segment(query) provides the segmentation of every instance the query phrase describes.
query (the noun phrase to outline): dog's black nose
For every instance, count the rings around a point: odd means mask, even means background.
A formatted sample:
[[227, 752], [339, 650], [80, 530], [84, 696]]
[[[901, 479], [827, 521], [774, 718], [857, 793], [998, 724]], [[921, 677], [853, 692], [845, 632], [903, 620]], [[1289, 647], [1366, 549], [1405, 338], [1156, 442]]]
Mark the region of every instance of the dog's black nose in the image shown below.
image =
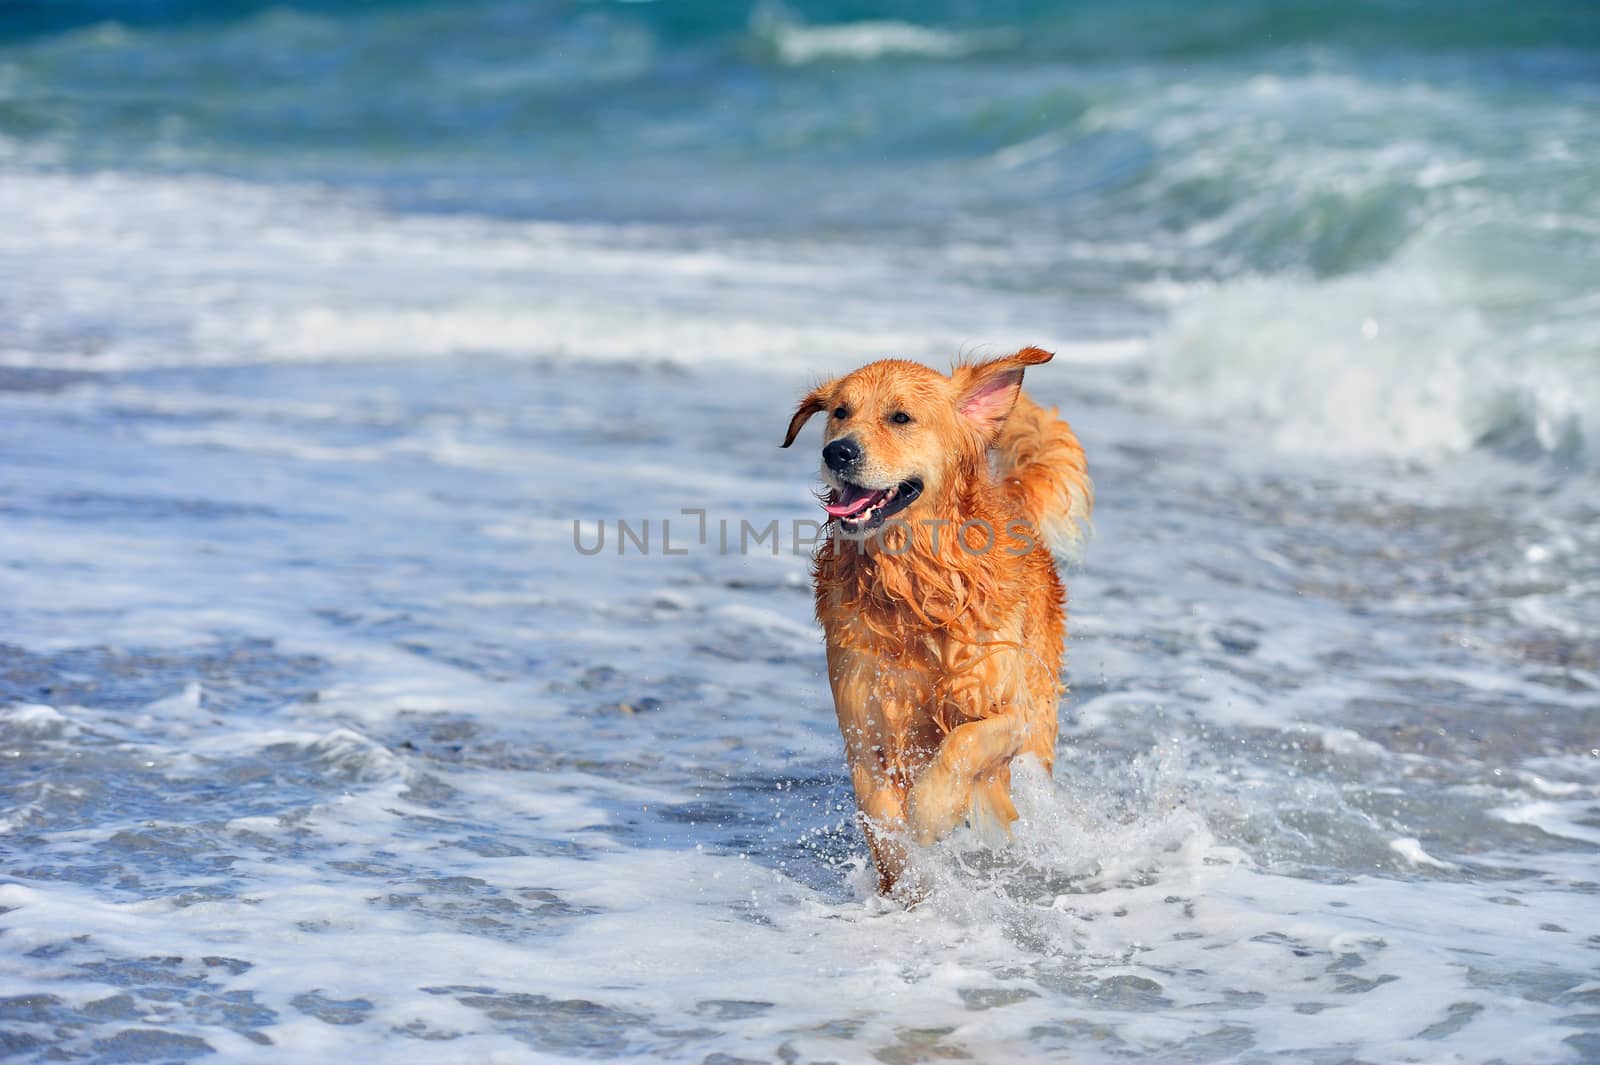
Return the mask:
[[855, 440], [845, 437], [833, 441], [823, 448], [823, 457], [827, 467], [835, 472], [841, 472], [859, 460], [861, 453], [860, 447]]

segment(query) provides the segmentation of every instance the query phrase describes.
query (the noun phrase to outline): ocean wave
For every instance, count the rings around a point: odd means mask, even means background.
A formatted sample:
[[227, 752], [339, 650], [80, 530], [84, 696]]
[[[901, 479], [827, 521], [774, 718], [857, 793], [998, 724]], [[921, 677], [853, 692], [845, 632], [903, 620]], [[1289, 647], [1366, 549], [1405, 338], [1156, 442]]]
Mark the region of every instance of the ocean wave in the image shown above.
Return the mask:
[[[514, 222], [473, 216], [392, 213], [363, 196], [301, 185], [252, 183], [191, 176], [0, 174], [0, 207], [22, 224], [0, 233], [0, 276], [18, 279], [12, 290], [0, 290], [0, 318], [0, 366], [82, 371], [123, 371], [175, 366], [437, 358], [476, 354], [583, 362], [761, 365], [811, 373], [891, 355], [942, 362], [966, 347], [1045, 341], [1066, 361], [1105, 363], [1127, 359], [1130, 347], [1114, 336], [1044, 337], [1027, 304], [966, 286], [958, 277], [905, 277], [898, 248], [808, 240], [717, 240], [687, 229]], [[124, 290], [124, 278], [145, 277], [136, 295]], [[953, 270], [972, 265], [952, 254]]]
[[1321, 281], [1254, 277], [1207, 287], [1175, 310], [1170, 326], [1151, 344], [1151, 385], [1158, 402], [1188, 416], [1233, 427], [1264, 426], [1275, 445], [1295, 452], [1381, 454], [1428, 459], [1484, 448], [1513, 458], [1547, 460], [1563, 466], [1591, 466], [1600, 456], [1600, 320], [1582, 297], [1563, 299], [1550, 292], [1510, 315], [1492, 277], [1475, 276], [1421, 256], [1408, 256], [1389, 267], [1361, 275]]

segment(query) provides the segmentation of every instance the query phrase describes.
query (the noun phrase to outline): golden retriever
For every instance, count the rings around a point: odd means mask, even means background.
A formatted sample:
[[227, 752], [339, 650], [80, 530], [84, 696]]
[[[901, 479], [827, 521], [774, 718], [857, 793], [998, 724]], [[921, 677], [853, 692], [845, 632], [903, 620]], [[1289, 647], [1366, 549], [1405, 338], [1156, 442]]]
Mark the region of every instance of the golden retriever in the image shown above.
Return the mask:
[[1049, 771], [1053, 763], [1064, 644], [1064, 591], [1051, 551], [1070, 555], [1086, 528], [1093, 494], [1082, 448], [1068, 424], [1021, 393], [1024, 369], [1050, 360], [1053, 354], [1031, 346], [1007, 357], [956, 366], [948, 376], [918, 363], [880, 360], [814, 389], [799, 403], [782, 446], [788, 448], [811, 416], [826, 413], [822, 469], [829, 534], [814, 562], [816, 615], [824, 628], [830, 680], [861, 819], [883, 894], [893, 893], [906, 868], [906, 840], [930, 844], [969, 820], [977, 829], [1008, 831], [1017, 814], [1010, 796], [1011, 761], [1030, 753]]

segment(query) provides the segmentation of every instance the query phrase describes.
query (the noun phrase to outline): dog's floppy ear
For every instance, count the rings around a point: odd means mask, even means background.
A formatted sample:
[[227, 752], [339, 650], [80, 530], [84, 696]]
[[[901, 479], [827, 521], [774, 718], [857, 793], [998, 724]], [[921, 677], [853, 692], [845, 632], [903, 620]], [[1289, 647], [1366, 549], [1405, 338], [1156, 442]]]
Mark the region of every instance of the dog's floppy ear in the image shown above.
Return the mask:
[[1025, 368], [1051, 361], [1053, 353], [1029, 346], [1009, 356], [982, 363], [957, 367], [952, 376], [959, 389], [957, 406], [960, 413], [975, 424], [986, 440], [993, 441], [998, 435], [1020, 392]]
[[790, 447], [799, 432], [810, 417], [824, 409], [825, 386], [818, 386], [802, 400], [789, 424], [785, 439], [780, 446], [784, 448]]

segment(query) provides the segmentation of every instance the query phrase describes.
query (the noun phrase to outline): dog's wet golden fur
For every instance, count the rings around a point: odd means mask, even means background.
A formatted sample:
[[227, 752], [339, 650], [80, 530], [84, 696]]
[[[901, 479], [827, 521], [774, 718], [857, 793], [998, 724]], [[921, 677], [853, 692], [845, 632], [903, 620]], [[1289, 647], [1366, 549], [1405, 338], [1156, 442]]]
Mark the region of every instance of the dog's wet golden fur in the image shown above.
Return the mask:
[[826, 413], [823, 478], [829, 485], [830, 536], [814, 563], [816, 612], [825, 632], [829, 673], [846, 756], [881, 892], [892, 893], [906, 868], [905, 842], [931, 843], [970, 819], [979, 828], [1007, 829], [1017, 815], [1010, 796], [1011, 762], [1026, 753], [1052, 768], [1065, 631], [1064, 590], [1051, 554], [1072, 551], [1086, 526], [1093, 498], [1082, 449], [1068, 424], [1021, 393], [1024, 368], [1049, 361], [1051, 354], [1031, 346], [1004, 358], [958, 366], [948, 375], [906, 360], [881, 360], [815, 389], [803, 399], [788, 428], [786, 448], [813, 414]]

